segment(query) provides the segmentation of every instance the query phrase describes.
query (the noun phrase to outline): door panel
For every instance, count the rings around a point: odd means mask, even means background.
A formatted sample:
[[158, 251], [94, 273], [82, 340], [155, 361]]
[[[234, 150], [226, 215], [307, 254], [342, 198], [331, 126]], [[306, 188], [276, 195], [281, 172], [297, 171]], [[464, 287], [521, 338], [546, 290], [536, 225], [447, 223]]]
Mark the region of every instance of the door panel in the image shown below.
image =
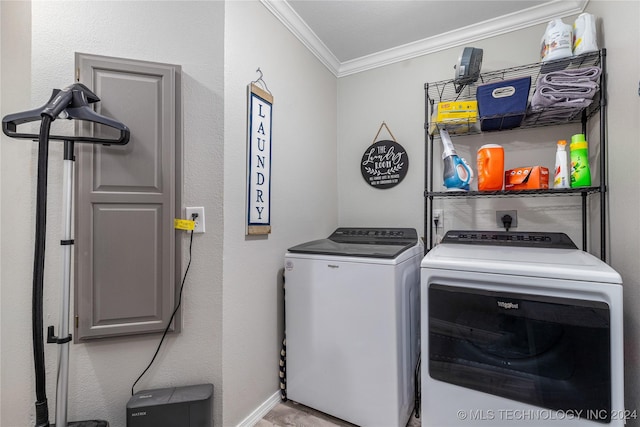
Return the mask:
[[[76, 165], [75, 276], [76, 340], [162, 331], [166, 326], [175, 305], [176, 285], [180, 281], [181, 267], [180, 242], [173, 227], [173, 218], [180, 215], [182, 181], [180, 127], [180, 66], [82, 54], [76, 54], [76, 64], [81, 82], [93, 90], [102, 99], [95, 106], [97, 112], [125, 123], [131, 130], [130, 142], [124, 146], [109, 146], [82, 144], [76, 146]], [[101, 126], [81, 123], [79, 131], [85, 134], [107, 135], [112, 131]]]

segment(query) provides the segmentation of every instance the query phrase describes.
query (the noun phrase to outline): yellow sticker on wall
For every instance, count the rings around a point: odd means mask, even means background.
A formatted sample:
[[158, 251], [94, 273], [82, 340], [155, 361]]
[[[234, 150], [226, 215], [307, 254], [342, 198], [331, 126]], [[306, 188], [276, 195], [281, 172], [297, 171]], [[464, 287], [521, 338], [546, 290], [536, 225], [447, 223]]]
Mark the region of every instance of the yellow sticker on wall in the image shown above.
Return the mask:
[[194, 230], [195, 226], [195, 221], [182, 219], [175, 218], [174, 221], [174, 228], [176, 229], [189, 231]]

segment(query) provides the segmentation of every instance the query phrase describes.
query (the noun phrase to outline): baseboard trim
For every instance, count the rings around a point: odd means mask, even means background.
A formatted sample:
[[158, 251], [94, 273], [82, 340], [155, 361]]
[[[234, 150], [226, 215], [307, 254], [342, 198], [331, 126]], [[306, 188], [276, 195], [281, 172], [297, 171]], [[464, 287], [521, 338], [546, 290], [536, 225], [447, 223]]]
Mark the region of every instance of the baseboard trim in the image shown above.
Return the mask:
[[272, 409], [281, 401], [281, 396], [280, 391], [277, 391], [265, 401], [260, 405], [250, 414], [243, 420], [236, 427], [253, 427], [261, 419]]

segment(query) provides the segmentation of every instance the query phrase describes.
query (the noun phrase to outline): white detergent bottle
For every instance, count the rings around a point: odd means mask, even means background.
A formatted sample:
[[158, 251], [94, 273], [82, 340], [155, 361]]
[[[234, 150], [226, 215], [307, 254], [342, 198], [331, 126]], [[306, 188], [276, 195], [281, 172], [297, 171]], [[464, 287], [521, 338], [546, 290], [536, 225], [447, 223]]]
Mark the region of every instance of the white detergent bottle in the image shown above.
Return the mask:
[[572, 56], [572, 26], [564, 23], [561, 19], [557, 18], [548, 23], [545, 33], [542, 40], [541, 53], [541, 61], [547, 61], [554, 60]]
[[566, 140], [559, 140], [557, 143], [557, 149], [555, 163], [554, 185], [553, 188], [556, 189], [561, 189], [570, 188], [570, 185], [568, 169], [568, 160], [566, 148], [567, 142]]
[[587, 13], [583, 13], [578, 16], [574, 23], [573, 30], [573, 54], [578, 55], [589, 52], [593, 52], [598, 51], [596, 25], [596, 19], [594, 15]]

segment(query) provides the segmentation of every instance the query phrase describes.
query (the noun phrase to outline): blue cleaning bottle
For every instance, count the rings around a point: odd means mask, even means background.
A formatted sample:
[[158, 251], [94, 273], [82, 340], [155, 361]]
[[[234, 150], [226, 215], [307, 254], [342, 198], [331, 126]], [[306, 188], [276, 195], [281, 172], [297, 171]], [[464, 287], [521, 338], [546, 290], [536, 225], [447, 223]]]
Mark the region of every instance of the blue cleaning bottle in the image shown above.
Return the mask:
[[443, 162], [443, 184], [448, 191], [468, 191], [470, 182], [473, 180], [473, 172], [466, 160], [458, 156], [450, 138], [448, 131], [443, 128], [439, 130], [443, 147], [443, 152], [442, 156]]

